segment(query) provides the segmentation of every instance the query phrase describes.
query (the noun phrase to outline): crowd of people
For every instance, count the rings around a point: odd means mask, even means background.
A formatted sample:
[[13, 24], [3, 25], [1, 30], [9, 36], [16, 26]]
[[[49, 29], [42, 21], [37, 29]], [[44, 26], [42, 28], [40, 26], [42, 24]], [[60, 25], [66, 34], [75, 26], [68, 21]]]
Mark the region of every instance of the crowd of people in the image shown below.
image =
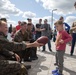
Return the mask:
[[[27, 37], [25, 36], [27, 35], [23, 36], [24, 35], [26, 30], [25, 31], [26, 27], [26, 22], [21, 22], [20, 29], [17, 33], [15, 37], [15, 34], [12, 41], [9, 41], [7, 38], [8, 29], [7, 24], [7, 20], [4, 18], [3, 17], [0, 21], [0, 75], [6, 75], [4, 74], [9, 75], [28, 75], [28, 73], [27, 69], [31, 68], [30, 67], [30, 65], [23, 65], [25, 64], [21, 63], [23, 57], [24, 59], [26, 57], [27, 59], [26, 55], [27, 57], [27, 53], [24, 52], [26, 52], [30, 53], [30, 49], [27, 48], [38, 47], [40, 47], [42, 45], [44, 44], [39, 43], [36, 41], [30, 43], [30, 42], [27, 43], [23, 41], [27, 40], [23, 37]], [[18, 37], [17, 38], [18, 35], [23, 35]], [[23, 54], [25, 54], [25, 56], [24, 58]], [[29, 37], [26, 38], [29, 39]], [[16, 42], [17, 41], [19, 42]]]
[[[39, 24], [38, 22], [35, 26], [32, 22], [32, 19], [28, 18], [27, 21], [29, 22], [22, 21], [18, 21], [18, 25], [15, 26], [17, 27], [13, 27], [11, 23], [9, 29], [7, 26], [7, 19], [5, 18], [1, 18], [0, 21], [0, 71], [1, 69], [0, 75], [28, 75], [28, 73], [27, 69], [30, 69], [31, 67], [31, 65], [25, 65], [21, 63], [22, 61], [27, 62], [27, 61], [30, 62], [38, 59], [37, 52], [37, 47], [40, 47], [42, 45], [42, 51], [43, 53], [46, 49], [46, 46], [40, 43], [39, 44], [36, 40], [40, 37], [43, 36], [47, 36], [49, 40], [48, 41], [48, 46], [49, 52], [52, 52], [53, 51], [51, 45], [51, 41], [53, 37], [53, 42], [55, 42], [56, 48], [56, 62], [57, 63], [53, 64], [58, 66], [58, 69], [57, 69], [51, 72], [55, 75], [62, 75], [63, 71], [64, 54], [66, 49], [66, 43], [71, 41], [72, 39], [70, 54], [72, 56], [74, 52], [74, 50], [76, 39], [76, 22], [73, 23], [72, 27], [71, 27], [66, 23], [64, 21], [64, 17], [61, 16], [58, 21], [57, 21], [53, 24], [55, 25], [54, 27], [54, 31], [51, 27], [49, 23], [48, 25], [48, 20], [46, 19], [43, 20], [44, 22], [42, 25], [42, 19], [39, 19]], [[7, 38], [7, 33], [8, 31], [11, 35], [12, 40], [10, 42]], [[9, 61], [16, 61], [13, 63], [9, 63]], [[5, 70], [7, 69], [8, 71]], [[15, 70], [12, 70], [13, 69]]]

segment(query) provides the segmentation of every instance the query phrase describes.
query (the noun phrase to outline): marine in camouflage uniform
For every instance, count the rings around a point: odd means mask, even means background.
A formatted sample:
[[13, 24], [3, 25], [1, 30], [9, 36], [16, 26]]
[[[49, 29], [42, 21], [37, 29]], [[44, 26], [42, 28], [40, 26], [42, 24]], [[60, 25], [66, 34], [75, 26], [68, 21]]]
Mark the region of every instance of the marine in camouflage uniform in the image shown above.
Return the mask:
[[[21, 25], [21, 29], [18, 31], [16, 33], [14, 37], [13, 41], [18, 42], [22, 42], [22, 41], [26, 42], [30, 42], [29, 35], [27, 31], [26, 30], [26, 26], [27, 26], [26, 22], [22, 22]], [[28, 48], [23, 51], [14, 51], [20, 56], [21, 60], [23, 57], [24, 61], [32, 61], [28, 58], [31, 56], [31, 50]]]
[[[31, 43], [35, 41], [35, 39], [33, 39], [33, 34], [31, 30], [32, 30], [32, 25], [33, 27], [32, 23], [28, 23], [27, 26], [27, 30], [29, 38]], [[30, 50], [32, 50], [31, 57], [32, 60], [34, 60], [38, 59], [37, 54], [37, 47], [31, 47]]]
[[[6, 59], [9, 59], [15, 56], [13, 52], [11, 51], [17, 50], [15, 51], [21, 50], [25, 50], [26, 47], [24, 43], [21, 43], [9, 42], [6, 37], [1, 31], [0, 33], [0, 75], [22, 75], [23, 72], [25, 74], [23, 75], [27, 75], [28, 74], [26, 68], [23, 66], [21, 66], [23, 65], [18, 62], [14, 62], [14, 60], [12, 64], [12, 61], [10, 64], [9, 60]], [[22, 72], [22, 73], [21, 74], [21, 72]]]
[[26, 44], [23, 42], [19, 43], [13, 42], [9, 42], [6, 37], [8, 31], [7, 24], [6, 22], [0, 20], [0, 75], [28, 75], [27, 71], [24, 65], [25, 64], [20, 64], [20, 63], [16, 61], [17, 62], [7, 60], [14, 57], [17, 59], [20, 57], [12, 51], [16, 51], [25, 50], [27, 48], [32, 47], [36, 47], [44, 44], [41, 44], [36, 41], [35, 42], [30, 44]]

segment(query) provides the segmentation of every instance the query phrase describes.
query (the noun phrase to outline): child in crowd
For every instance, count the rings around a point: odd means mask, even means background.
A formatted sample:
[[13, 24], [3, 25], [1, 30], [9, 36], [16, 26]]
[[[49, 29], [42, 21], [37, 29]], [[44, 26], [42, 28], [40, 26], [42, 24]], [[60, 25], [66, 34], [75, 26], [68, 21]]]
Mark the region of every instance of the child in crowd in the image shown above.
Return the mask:
[[53, 75], [62, 75], [63, 69], [64, 56], [66, 45], [66, 43], [72, 40], [72, 37], [65, 31], [63, 26], [63, 22], [59, 20], [60, 21], [55, 22], [55, 24], [54, 24], [56, 28], [57, 32], [58, 30], [57, 35], [55, 44], [56, 46], [56, 63], [53, 65], [57, 65], [59, 67], [57, 69], [52, 71]]

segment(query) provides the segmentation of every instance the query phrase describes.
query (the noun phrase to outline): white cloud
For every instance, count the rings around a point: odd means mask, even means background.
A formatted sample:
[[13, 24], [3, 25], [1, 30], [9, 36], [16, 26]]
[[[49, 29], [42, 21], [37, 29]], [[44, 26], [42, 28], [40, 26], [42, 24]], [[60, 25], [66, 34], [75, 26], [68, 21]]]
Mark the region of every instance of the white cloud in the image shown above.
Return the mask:
[[74, 16], [68, 16], [67, 18], [66, 16], [65, 22], [67, 23], [71, 26], [74, 21], [76, 21], [76, 17]]
[[0, 0], [0, 13], [3, 14], [16, 14], [14, 15], [19, 14], [19, 15], [23, 12], [21, 10], [15, 7], [16, 6], [9, 1], [11, 0]]
[[23, 16], [21, 17], [26, 18], [32, 18], [36, 17], [36, 14], [30, 11], [26, 11], [28, 12], [24, 12]]
[[74, 3], [76, 0], [69, 0], [71, 1], [67, 0], [36, 0], [36, 2], [42, 2], [44, 9], [46, 9], [50, 11], [51, 13], [53, 9], [57, 9], [57, 11], [53, 13], [59, 14], [63, 14], [63, 15], [75, 13], [74, 4]]
[[8, 27], [9, 27], [11, 23], [14, 28], [17, 24], [16, 21], [15, 21], [8, 19], [7, 20]]
[[16, 8], [16, 6], [9, 1], [11, 0], [0, 0], [0, 18], [7, 18], [7, 22], [9, 27], [11, 23], [13, 27], [14, 25], [14, 28], [17, 24], [16, 21], [10, 20], [10, 14], [13, 14], [14, 16], [18, 16], [23, 13], [20, 9]]
[[0, 14], [0, 18], [9, 18], [11, 17], [7, 14]]
[[36, 0], [36, 2], [39, 2], [39, 0]]

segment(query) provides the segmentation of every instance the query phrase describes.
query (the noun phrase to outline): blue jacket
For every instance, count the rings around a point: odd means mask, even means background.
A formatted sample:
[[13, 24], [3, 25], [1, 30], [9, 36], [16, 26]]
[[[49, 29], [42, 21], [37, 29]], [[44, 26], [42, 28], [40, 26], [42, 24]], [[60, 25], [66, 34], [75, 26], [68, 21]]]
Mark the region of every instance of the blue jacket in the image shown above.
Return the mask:
[[[66, 28], [64, 29], [67, 31], [71, 30], [70, 29], [70, 26], [66, 23], [64, 21], [63, 25], [64, 24]], [[56, 28], [55, 26], [54, 28]]]
[[70, 26], [66, 23], [64, 21], [63, 25], [64, 23], [66, 28], [64, 29], [68, 31], [69, 29], [70, 31]]

